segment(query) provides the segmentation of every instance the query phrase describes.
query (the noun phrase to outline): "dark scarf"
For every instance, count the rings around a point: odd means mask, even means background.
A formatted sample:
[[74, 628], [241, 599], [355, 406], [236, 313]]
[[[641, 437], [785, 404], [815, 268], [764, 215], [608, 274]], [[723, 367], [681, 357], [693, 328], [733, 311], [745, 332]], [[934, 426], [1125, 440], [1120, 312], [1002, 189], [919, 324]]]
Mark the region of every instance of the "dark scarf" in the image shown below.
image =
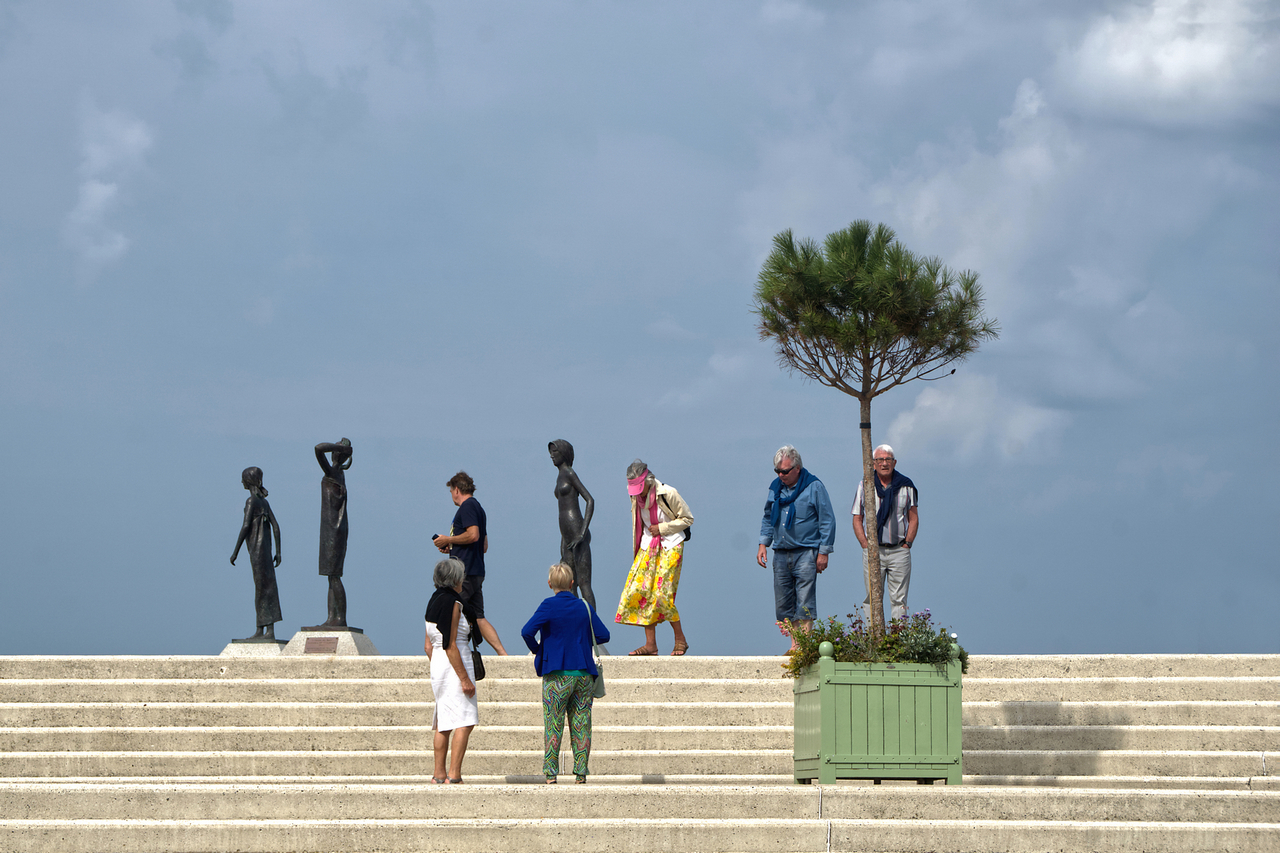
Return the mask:
[[[791, 496], [785, 499], [780, 498], [783, 487], [780, 477], [776, 477], [770, 486], [771, 498], [771, 525], [776, 529], [784, 506], [789, 507], [812, 482], [821, 482], [814, 476], [802, 467], [800, 474]], [[789, 513], [783, 529], [791, 530], [794, 520], [794, 508]]]
[[455, 603], [461, 603], [461, 597], [454, 589], [446, 587], [438, 587], [429, 601], [424, 618], [426, 622], [435, 624], [443, 636], [442, 649], [446, 650], [453, 644], [452, 629], [452, 616]]
[[[896, 470], [894, 470], [890, 483], [887, 487], [882, 485], [879, 476], [873, 473], [872, 478], [876, 488], [879, 505], [877, 512], [877, 526], [878, 534], [882, 534], [891, 513], [896, 507], [896, 497], [899, 490], [904, 487], [915, 488], [913, 482], [907, 477]], [[878, 542], [882, 540], [878, 536]]]

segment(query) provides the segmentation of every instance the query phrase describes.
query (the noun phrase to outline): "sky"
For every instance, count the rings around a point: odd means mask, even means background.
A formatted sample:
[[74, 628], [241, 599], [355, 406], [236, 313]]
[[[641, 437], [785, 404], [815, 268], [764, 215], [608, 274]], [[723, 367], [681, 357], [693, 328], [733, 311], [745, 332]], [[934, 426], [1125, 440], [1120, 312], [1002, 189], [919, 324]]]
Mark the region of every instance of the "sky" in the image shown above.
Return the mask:
[[[593, 497], [593, 584], [607, 623], [631, 563], [625, 468], [637, 456], [685, 497], [695, 517], [677, 600], [692, 654], [781, 654], [770, 576], [754, 559], [774, 450], [791, 443], [830, 491], [839, 523], [834, 554], [818, 585], [819, 614], [845, 617], [863, 600], [861, 554], [848, 517], [861, 469], [857, 400], [782, 369], [752, 310], [757, 274], [779, 231], [818, 240], [860, 218], [889, 225], [910, 250], [977, 273], [999, 334], [942, 381], [901, 386], [873, 402], [873, 441], [889, 443], [921, 494], [909, 609], [929, 609], [973, 654], [1280, 653], [1277, 398], [1280, 334], [1280, 2], [1212, 2], [421, 2], [0, 0], [0, 433], [9, 449], [0, 506], [4, 587], [0, 654], [214, 654], [255, 629], [249, 559], [228, 563], [243, 516], [242, 468], [260, 466], [282, 534], [280, 638], [324, 620], [327, 584], [317, 571], [320, 472], [312, 447], [350, 437], [348, 616], [384, 654], [420, 654], [436, 533], [446, 533], [454, 509], [444, 482], [460, 468], [472, 474], [489, 523], [487, 614], [512, 652], [560, 549], [549, 440], [571, 441], [578, 475]], [[614, 626], [614, 655], [643, 643], [640, 628]]]

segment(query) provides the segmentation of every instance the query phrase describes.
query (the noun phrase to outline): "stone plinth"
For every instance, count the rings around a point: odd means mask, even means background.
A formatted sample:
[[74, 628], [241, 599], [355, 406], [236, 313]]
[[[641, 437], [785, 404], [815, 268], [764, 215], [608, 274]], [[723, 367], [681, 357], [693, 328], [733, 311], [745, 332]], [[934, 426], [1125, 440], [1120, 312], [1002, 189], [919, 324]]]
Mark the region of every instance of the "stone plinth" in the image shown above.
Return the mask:
[[377, 656], [381, 654], [360, 628], [348, 627], [328, 628], [320, 626], [302, 628], [280, 652], [280, 656], [322, 655], [339, 656]]
[[234, 640], [223, 649], [219, 656], [252, 657], [276, 657], [280, 655], [287, 645], [287, 641], [281, 640], [249, 640]]

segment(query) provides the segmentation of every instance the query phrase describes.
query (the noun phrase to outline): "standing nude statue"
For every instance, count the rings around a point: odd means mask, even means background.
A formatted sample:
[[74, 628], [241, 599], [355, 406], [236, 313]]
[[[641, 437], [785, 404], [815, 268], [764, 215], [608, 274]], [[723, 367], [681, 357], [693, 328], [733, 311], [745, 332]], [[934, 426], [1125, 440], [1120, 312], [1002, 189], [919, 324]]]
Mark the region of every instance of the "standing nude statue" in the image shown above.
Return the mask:
[[[591, 585], [591, 559], [589, 526], [594, 510], [594, 501], [573, 469], [574, 449], [568, 441], [560, 439], [549, 442], [550, 459], [559, 471], [554, 492], [558, 502], [560, 531], [562, 536], [561, 547], [561, 561], [573, 570], [574, 586], [595, 611], [595, 600]], [[585, 502], [585, 511], [579, 510], [579, 495]]]
[[[248, 467], [242, 473], [242, 486], [251, 493], [246, 501], [244, 519], [230, 562], [234, 566], [242, 545], [246, 544], [251, 565], [255, 588], [256, 632], [247, 640], [274, 641], [274, 623], [282, 620], [275, 570], [281, 563], [281, 536], [277, 522], [266, 498], [268, 493], [262, 484], [263, 473], [258, 467]], [[275, 554], [273, 560], [271, 537], [274, 533]]]
[[[348, 536], [347, 495], [344, 472], [352, 465], [352, 444], [346, 437], [337, 443], [322, 443], [315, 446], [316, 458], [324, 473], [321, 483], [321, 513], [319, 559], [319, 574], [329, 578], [328, 605], [328, 617], [320, 628], [346, 627], [346, 597], [342, 579]], [[332, 459], [326, 459], [328, 453]]]

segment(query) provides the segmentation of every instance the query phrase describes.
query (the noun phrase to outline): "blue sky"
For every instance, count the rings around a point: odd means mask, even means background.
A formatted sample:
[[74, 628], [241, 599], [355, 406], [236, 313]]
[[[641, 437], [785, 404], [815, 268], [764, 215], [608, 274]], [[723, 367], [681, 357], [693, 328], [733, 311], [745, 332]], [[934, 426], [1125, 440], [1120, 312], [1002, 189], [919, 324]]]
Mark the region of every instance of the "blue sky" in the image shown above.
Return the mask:
[[[488, 611], [508, 647], [542, 596], [559, 544], [548, 440], [572, 441], [579, 475], [598, 503], [592, 526], [597, 597], [610, 610], [630, 562], [624, 468], [637, 455], [684, 494], [696, 517], [678, 600], [693, 654], [777, 654], [770, 574], [753, 563], [760, 513], [776, 447], [791, 442], [830, 490], [841, 522], [831, 566], [818, 585], [822, 615], [850, 613], [863, 596], [859, 551], [847, 519], [860, 467], [856, 400], [782, 372], [750, 313], [754, 281], [774, 235], [786, 228], [816, 240], [858, 218], [887, 223], [912, 250], [978, 273], [1002, 333], [944, 381], [905, 386], [874, 402], [874, 440], [889, 442], [922, 496], [910, 609], [930, 608], [975, 653], [1280, 652], [1276, 422], [1280, 239], [1280, 7], [1275, 3], [602, 3], [0, 2], [0, 415], [11, 475], [0, 497], [6, 616], [0, 623], [0, 654], [211, 654], [254, 629], [250, 567], [227, 563], [242, 517], [241, 469], [259, 465], [283, 533], [281, 636], [324, 619], [326, 582], [316, 574], [320, 476], [312, 446], [350, 437], [349, 617], [386, 654], [419, 653], [436, 534], [453, 515], [444, 481], [460, 468], [472, 473], [490, 520]], [[639, 629], [618, 628], [614, 654], [641, 644]]]

